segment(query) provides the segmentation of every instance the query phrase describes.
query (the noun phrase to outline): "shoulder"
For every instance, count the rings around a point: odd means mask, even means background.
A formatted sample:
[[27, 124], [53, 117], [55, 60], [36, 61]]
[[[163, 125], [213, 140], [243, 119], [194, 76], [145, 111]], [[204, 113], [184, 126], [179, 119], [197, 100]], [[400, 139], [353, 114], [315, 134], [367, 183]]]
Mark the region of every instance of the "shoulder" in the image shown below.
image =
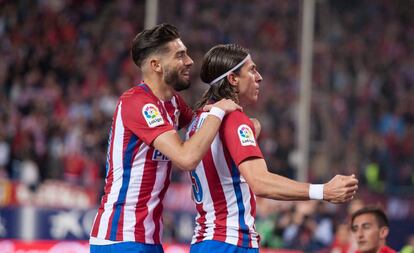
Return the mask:
[[145, 89], [139, 86], [135, 86], [126, 91], [121, 95], [120, 100], [123, 103], [138, 105], [139, 104], [143, 105], [149, 103], [157, 104], [157, 99], [153, 96], [152, 96], [150, 92], [146, 91], [145, 90]]
[[254, 133], [254, 127], [252, 122], [248, 116], [243, 112], [239, 111], [234, 111], [226, 115], [226, 116], [223, 120], [220, 130], [221, 133], [225, 135], [230, 134], [248, 133], [252, 135], [253, 137]]
[[395, 253], [398, 252], [393, 249], [387, 246], [383, 246], [380, 251], [380, 253]]
[[139, 86], [135, 86], [125, 91], [121, 96], [121, 98], [126, 99], [134, 98], [139, 97], [146, 97], [150, 98], [152, 97], [150, 91], [146, 91], [143, 87]]
[[239, 110], [237, 110], [232, 112], [225, 116], [223, 120], [223, 124], [240, 123], [252, 124], [248, 116], [243, 112]]

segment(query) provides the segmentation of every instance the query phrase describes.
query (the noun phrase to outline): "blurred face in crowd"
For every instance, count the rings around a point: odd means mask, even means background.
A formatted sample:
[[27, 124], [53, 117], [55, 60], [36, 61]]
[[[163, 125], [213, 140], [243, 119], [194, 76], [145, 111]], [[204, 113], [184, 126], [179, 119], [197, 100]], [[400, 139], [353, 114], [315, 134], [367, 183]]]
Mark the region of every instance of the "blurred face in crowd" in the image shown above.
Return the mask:
[[258, 99], [259, 89], [259, 84], [262, 80], [262, 77], [256, 68], [256, 64], [249, 58], [242, 67], [238, 75], [233, 74], [233, 78], [237, 81], [236, 84], [238, 88], [238, 98], [241, 105], [247, 105], [256, 103]]
[[388, 234], [388, 227], [384, 226], [383, 227], [379, 227], [377, 220], [374, 214], [369, 213], [365, 213], [360, 215], [355, 218], [351, 226], [351, 230], [360, 251], [366, 253], [374, 253], [378, 252], [381, 247], [385, 245], [385, 240]]
[[167, 53], [159, 60], [162, 66], [163, 75], [163, 79], [165, 83], [173, 88], [174, 90], [179, 91], [186, 89], [190, 86], [190, 69], [193, 64], [193, 60], [189, 56], [187, 53], [187, 49], [183, 43], [179, 38], [175, 40], [170, 42], [167, 45], [169, 49]]

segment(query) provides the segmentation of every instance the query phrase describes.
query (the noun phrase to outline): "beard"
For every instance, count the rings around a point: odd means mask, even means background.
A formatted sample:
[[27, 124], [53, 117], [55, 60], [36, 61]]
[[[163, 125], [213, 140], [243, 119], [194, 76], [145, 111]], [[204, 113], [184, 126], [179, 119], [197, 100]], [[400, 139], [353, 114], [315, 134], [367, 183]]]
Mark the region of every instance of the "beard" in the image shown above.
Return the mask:
[[181, 91], [189, 88], [191, 84], [190, 80], [185, 80], [181, 78], [180, 79], [179, 72], [177, 69], [171, 69], [173, 70], [167, 69], [165, 72], [164, 80], [166, 84], [167, 84], [172, 87], [175, 91]]

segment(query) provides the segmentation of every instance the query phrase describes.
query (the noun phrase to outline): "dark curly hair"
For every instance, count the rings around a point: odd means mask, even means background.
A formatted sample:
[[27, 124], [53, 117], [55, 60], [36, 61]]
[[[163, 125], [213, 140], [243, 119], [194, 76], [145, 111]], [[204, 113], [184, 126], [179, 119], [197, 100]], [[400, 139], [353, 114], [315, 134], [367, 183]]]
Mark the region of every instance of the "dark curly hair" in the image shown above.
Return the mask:
[[136, 35], [136, 37], [132, 40], [131, 55], [134, 62], [137, 66], [141, 68], [143, 61], [150, 55], [154, 53], [162, 53], [168, 50], [166, 46], [167, 43], [181, 37], [180, 36], [177, 29], [174, 25], [168, 24], [160, 24], [150, 29], [146, 29]]

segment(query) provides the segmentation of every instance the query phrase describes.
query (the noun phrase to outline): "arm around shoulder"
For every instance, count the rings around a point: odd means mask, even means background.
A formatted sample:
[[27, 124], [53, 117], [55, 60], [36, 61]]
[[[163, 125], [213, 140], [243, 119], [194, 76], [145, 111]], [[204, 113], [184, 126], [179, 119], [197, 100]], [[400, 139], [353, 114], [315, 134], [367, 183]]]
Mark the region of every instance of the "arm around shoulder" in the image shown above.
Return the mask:
[[168, 131], [158, 136], [153, 142], [153, 146], [170, 159], [176, 166], [185, 171], [189, 171], [194, 169], [202, 159], [213, 141], [220, 127], [222, 118], [228, 113], [242, 108], [233, 101], [229, 99], [224, 99], [214, 104], [210, 113], [199, 130], [186, 141], [182, 141], [178, 134], [175, 130]]
[[215, 116], [208, 116], [199, 132], [196, 132], [188, 141], [183, 141], [175, 130], [168, 131], [160, 135], [154, 140], [153, 145], [155, 148], [165, 155], [180, 169], [186, 171], [190, 171], [194, 169], [202, 159], [210, 146], [221, 124], [221, 120]]

